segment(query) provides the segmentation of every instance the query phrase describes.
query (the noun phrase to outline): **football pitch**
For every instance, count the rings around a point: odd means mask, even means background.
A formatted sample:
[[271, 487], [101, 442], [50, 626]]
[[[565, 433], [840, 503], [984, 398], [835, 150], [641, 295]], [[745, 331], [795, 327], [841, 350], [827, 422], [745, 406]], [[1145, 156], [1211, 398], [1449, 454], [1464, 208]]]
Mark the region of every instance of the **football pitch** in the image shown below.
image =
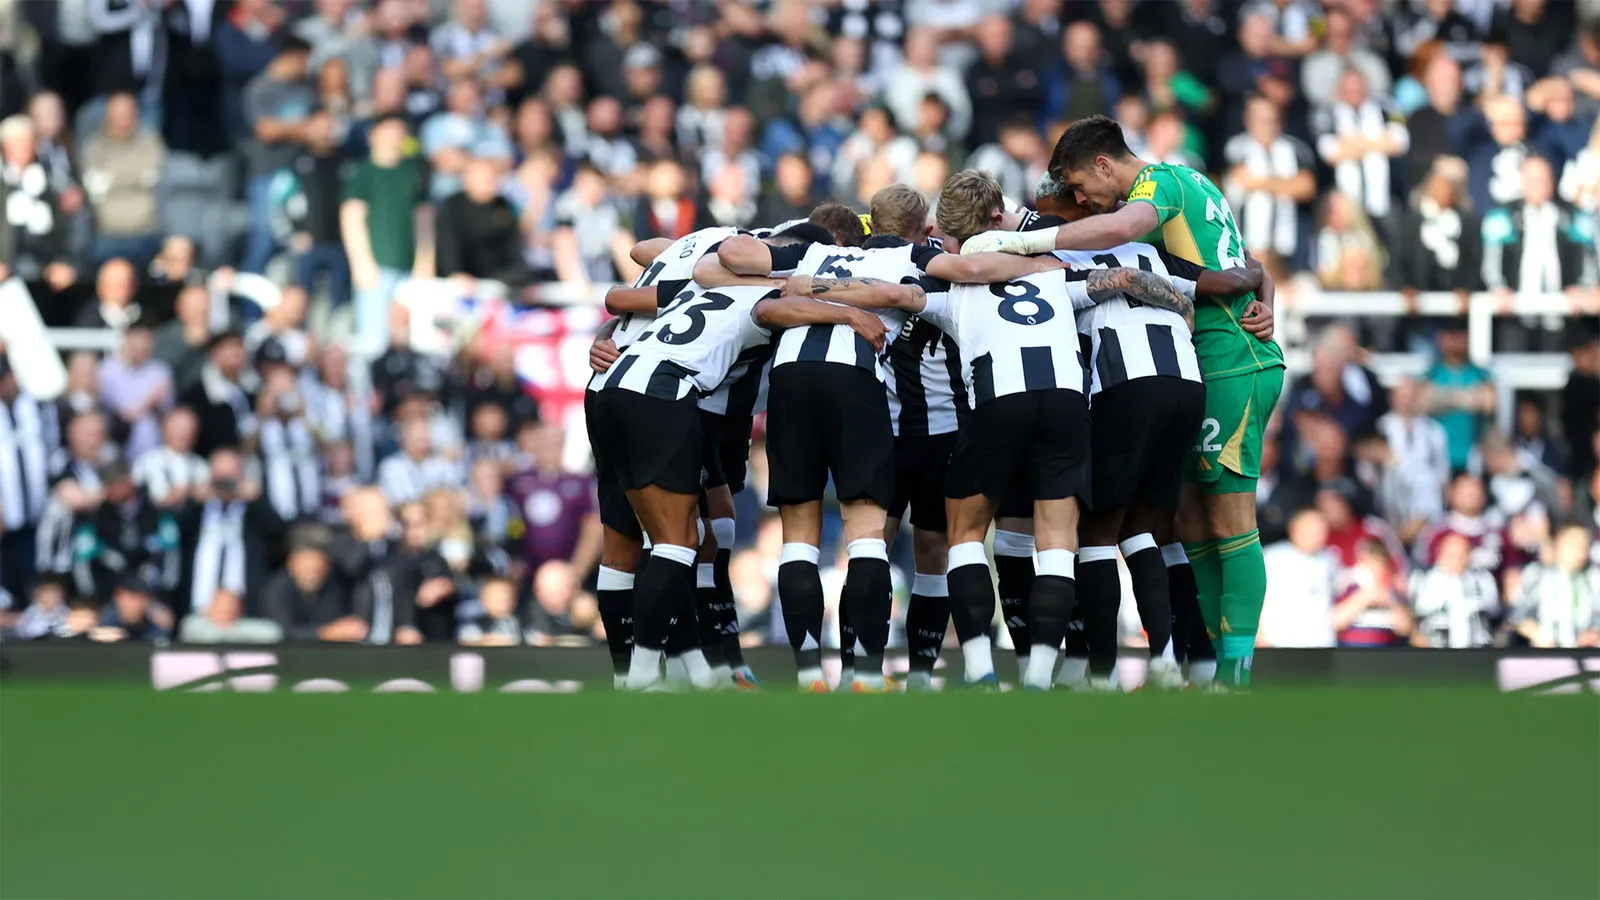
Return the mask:
[[1396, 692], [1269, 691], [1247, 696], [1156, 695], [680, 696], [161, 694], [130, 688], [50, 687], [0, 690], [0, 897], [9, 898], [968, 898], [1571, 898], [1600, 896], [1600, 702], [1593, 696], [1531, 697], [1452, 690]]

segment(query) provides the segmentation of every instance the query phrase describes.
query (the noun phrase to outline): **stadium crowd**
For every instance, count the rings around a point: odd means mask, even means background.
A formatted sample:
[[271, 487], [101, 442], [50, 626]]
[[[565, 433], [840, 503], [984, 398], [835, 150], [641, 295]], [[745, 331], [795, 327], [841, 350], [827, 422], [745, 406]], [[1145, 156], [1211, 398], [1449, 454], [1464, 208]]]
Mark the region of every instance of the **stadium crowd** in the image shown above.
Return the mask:
[[[992, 171], [1010, 198], [1027, 203], [1066, 124], [1097, 113], [1117, 118], [1138, 155], [1215, 172], [1250, 248], [1275, 272], [1280, 307], [1302, 290], [1497, 293], [1496, 349], [1570, 353], [1571, 377], [1562, 392], [1518, 395], [1511, 429], [1496, 429], [1493, 376], [1469, 358], [1464, 318], [1317, 322], [1308, 371], [1294, 373], [1267, 442], [1259, 502], [1269, 578], [1263, 646], [1600, 646], [1600, 371], [1595, 216], [1600, 196], [1600, 4], [1534, 0], [1251, 0], [832, 0], [597, 2], [578, 0], [290, 0], [0, 1], [0, 275], [24, 283], [47, 326], [114, 330], [116, 350], [69, 354], [67, 392], [48, 403], [28, 396], [0, 354], [0, 628], [19, 639], [518, 644], [586, 643], [602, 636], [594, 592], [601, 534], [581, 436], [568, 433], [555, 377], [518, 364], [517, 330], [484, 331], [444, 355], [422, 346], [399, 292], [416, 285], [464, 298], [503, 284], [514, 320], [639, 276], [633, 244], [709, 226], [776, 225], [831, 197], [861, 209], [879, 188], [902, 181], [933, 197], [954, 170]], [[730, 570], [746, 645], [786, 640], [773, 602], [781, 536], [766, 509], [759, 433]], [[1371, 349], [1422, 348], [1433, 358], [1424, 376], [1384, 387], [1367, 363]], [[1566, 295], [1567, 314], [1518, 315], [1524, 297]], [[840, 561], [822, 572], [832, 613], [844, 577]], [[1124, 603], [1126, 641], [1140, 641], [1133, 603]]]

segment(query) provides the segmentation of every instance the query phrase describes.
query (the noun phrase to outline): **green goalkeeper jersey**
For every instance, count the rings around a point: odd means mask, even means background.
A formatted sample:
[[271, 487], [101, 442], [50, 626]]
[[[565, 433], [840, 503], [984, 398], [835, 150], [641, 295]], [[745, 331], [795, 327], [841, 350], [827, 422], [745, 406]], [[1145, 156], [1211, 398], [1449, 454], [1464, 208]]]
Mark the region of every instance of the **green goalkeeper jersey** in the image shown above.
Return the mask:
[[[1168, 252], [1212, 270], [1244, 266], [1244, 245], [1229, 205], [1217, 187], [1205, 175], [1181, 165], [1155, 164], [1142, 169], [1127, 197], [1127, 202], [1149, 202], [1157, 211], [1161, 225], [1142, 241], [1163, 246]], [[1284, 366], [1282, 350], [1274, 341], [1262, 341], [1243, 330], [1239, 323], [1246, 307], [1255, 297], [1251, 294], [1232, 298], [1204, 297], [1196, 304], [1194, 341], [1203, 373], [1209, 381]]]

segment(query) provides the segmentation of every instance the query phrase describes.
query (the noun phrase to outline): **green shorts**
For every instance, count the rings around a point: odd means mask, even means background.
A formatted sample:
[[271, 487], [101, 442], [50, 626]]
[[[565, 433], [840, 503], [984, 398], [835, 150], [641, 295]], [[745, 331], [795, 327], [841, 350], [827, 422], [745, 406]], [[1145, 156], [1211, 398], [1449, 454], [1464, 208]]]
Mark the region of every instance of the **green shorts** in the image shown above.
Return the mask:
[[1184, 473], [1184, 483], [1198, 484], [1209, 494], [1254, 493], [1260, 474], [1262, 447], [1266, 427], [1283, 389], [1284, 369], [1271, 368], [1206, 383], [1205, 414], [1198, 437], [1187, 458]]

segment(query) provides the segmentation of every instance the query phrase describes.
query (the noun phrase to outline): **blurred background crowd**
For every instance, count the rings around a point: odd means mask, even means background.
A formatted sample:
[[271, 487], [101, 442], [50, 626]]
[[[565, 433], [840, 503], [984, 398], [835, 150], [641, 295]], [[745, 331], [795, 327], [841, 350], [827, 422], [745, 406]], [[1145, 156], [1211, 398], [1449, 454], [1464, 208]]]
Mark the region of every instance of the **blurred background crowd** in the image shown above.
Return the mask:
[[[1226, 189], [1249, 247], [1278, 273], [1280, 333], [1296, 362], [1273, 428], [1259, 502], [1270, 584], [1261, 642], [1279, 646], [1570, 646], [1600, 643], [1597, 284], [1594, 217], [1600, 194], [1600, 3], [1559, 0], [612, 0], [0, 0], [0, 275], [24, 289], [66, 360], [67, 388], [58, 398], [30, 396], [12, 363], [0, 363], [0, 630], [19, 639], [583, 643], [600, 634], [591, 589], [600, 541], [578, 410], [602, 288], [639, 274], [627, 252], [636, 240], [801, 217], [826, 197], [856, 204], [896, 180], [935, 195], [948, 173], [971, 166], [995, 172], [1010, 197], [1027, 203], [1062, 128], [1097, 112], [1119, 119], [1139, 155], [1205, 169]], [[759, 426], [732, 573], [749, 644], [785, 640], [772, 606], [780, 536], [764, 507]], [[1489, 345], [1468, 338], [1468, 296], [1490, 304]], [[1336, 299], [1384, 291], [1384, 314], [1348, 316]], [[1504, 381], [1522, 358], [1555, 365], [1553, 379]], [[843, 567], [823, 575], [833, 603]], [[1130, 602], [1125, 640], [1141, 640]]]

